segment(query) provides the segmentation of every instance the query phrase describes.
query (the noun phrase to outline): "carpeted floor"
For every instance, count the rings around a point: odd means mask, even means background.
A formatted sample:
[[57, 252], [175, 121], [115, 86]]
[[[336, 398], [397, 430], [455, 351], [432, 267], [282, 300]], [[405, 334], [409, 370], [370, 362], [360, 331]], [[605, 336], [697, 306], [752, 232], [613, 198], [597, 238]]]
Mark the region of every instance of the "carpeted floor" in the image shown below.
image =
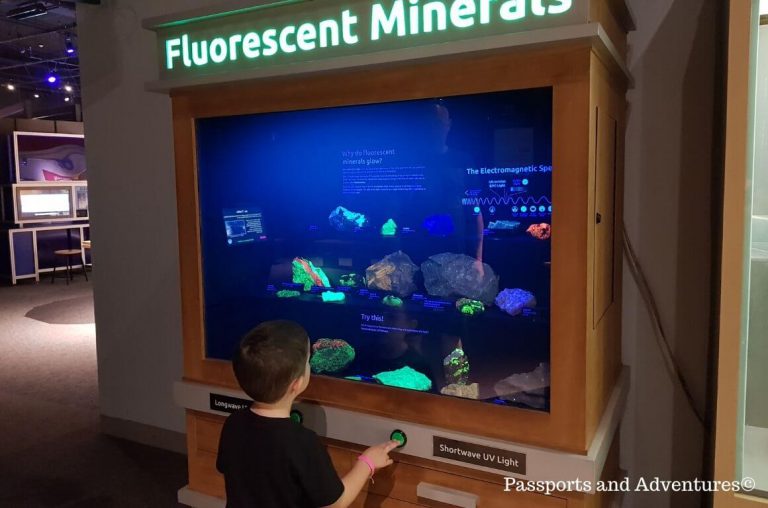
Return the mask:
[[0, 507], [27, 508], [47, 507], [90, 508], [178, 507], [175, 498], [177, 489], [186, 484], [186, 461], [184, 456], [104, 436], [98, 430], [98, 403], [95, 336], [91, 284], [79, 279], [67, 287], [62, 279], [53, 285], [48, 283], [0, 286]]

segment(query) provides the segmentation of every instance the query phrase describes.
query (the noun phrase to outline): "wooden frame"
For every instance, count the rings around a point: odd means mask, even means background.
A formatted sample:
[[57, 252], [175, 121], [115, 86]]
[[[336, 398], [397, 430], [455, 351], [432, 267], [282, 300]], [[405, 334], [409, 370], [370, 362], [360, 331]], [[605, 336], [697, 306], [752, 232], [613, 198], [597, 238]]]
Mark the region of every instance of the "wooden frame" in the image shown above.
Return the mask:
[[[723, 205], [723, 243], [722, 258], [717, 413], [715, 447], [715, 480], [732, 482], [738, 479], [737, 454], [741, 445], [738, 441], [744, 423], [740, 417], [741, 394], [739, 388], [742, 370], [741, 357], [743, 350], [742, 314], [744, 287], [745, 212], [747, 208], [747, 175], [751, 158], [749, 154], [752, 131], [749, 125], [752, 89], [751, 82], [753, 50], [754, 6], [752, 1], [730, 1], [729, 30], [725, 170], [725, 181]], [[744, 508], [768, 505], [768, 499], [761, 499], [731, 492], [717, 491], [714, 495], [715, 508]]]
[[[205, 359], [199, 227], [196, 173], [195, 118], [316, 108], [549, 86], [553, 87], [553, 202], [558, 203], [553, 213], [551, 324], [551, 413], [543, 413], [415, 392], [394, 391], [374, 385], [348, 384], [342, 380], [314, 376], [303, 399], [362, 412], [382, 415], [463, 432], [585, 454], [620, 370], [620, 343], [621, 247], [614, 223], [613, 300], [597, 320], [593, 315], [594, 198], [597, 133], [593, 131], [599, 107], [617, 121], [616, 162], [621, 160], [624, 118], [624, 91], [627, 82], [611, 73], [588, 42], [577, 42], [546, 48], [457, 56], [404, 65], [277, 79], [174, 92], [173, 101], [184, 341], [184, 379], [228, 387], [237, 387], [229, 362]], [[615, 218], [621, 219], [620, 193], [615, 193]], [[620, 163], [616, 168], [615, 187], [621, 189]], [[454, 418], [469, 413], [473, 418]]]

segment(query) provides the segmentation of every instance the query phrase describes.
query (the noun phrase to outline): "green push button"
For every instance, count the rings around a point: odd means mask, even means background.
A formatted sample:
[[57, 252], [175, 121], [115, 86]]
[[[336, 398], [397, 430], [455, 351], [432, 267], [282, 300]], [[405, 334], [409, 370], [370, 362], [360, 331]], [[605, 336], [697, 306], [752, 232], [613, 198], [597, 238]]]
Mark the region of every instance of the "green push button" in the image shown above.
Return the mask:
[[407, 436], [403, 431], [399, 430], [394, 430], [390, 435], [391, 440], [399, 443], [398, 448], [402, 448], [406, 445], [407, 441]]
[[292, 410], [290, 413], [290, 417], [292, 421], [298, 424], [302, 424], [303, 422], [303, 415], [300, 411], [296, 410]]

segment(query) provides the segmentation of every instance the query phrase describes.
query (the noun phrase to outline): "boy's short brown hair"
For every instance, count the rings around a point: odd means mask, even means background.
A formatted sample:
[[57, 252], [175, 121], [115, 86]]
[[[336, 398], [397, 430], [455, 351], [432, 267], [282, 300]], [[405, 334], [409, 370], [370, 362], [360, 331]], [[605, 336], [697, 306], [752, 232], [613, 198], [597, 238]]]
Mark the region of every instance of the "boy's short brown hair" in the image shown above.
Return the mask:
[[308, 334], [302, 326], [292, 321], [278, 320], [263, 322], [246, 334], [240, 343], [233, 360], [234, 373], [242, 389], [255, 401], [268, 404], [276, 402], [284, 396], [292, 382], [304, 374], [309, 353]]

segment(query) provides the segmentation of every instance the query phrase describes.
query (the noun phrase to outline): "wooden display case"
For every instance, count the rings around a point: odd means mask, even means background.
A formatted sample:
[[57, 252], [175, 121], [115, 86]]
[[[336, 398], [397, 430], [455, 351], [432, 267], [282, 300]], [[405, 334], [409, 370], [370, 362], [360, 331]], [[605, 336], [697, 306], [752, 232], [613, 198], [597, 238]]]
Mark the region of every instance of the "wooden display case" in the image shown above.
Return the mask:
[[[175, 146], [184, 342], [184, 381], [237, 390], [230, 363], [206, 358], [196, 168], [195, 119], [306, 109], [544, 87], [553, 88], [553, 192], [551, 288], [551, 410], [546, 413], [408, 391], [393, 392], [384, 387], [315, 376], [303, 398], [304, 402], [476, 436], [587, 457], [621, 373], [620, 337], [621, 323], [621, 239], [626, 77], [622, 61], [630, 22], [622, 2], [594, 1], [589, 2], [589, 20], [600, 25], [599, 36], [573, 37], [514, 47], [439, 56], [389, 64], [274, 77], [243, 82], [171, 89]], [[504, 476], [405, 454], [398, 454], [395, 467], [381, 473], [355, 506], [439, 506], [418, 496], [419, 483], [459, 489], [477, 496], [477, 507], [608, 507], [608, 497], [578, 493], [561, 493], [551, 496], [503, 491]], [[223, 497], [223, 480], [214, 467], [219, 433], [224, 417], [188, 409], [187, 418], [190, 482], [185, 492]], [[342, 471], [349, 467], [360, 447], [345, 441], [327, 440], [335, 465]], [[611, 436], [612, 447], [600, 477], [611, 478], [618, 472], [618, 441]]]

